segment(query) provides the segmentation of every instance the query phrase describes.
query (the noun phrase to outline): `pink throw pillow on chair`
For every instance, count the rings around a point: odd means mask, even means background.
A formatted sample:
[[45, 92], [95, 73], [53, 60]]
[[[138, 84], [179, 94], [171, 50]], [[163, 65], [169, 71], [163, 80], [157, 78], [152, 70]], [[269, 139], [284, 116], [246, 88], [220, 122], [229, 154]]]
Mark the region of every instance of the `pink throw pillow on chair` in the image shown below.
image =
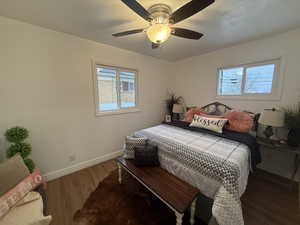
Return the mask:
[[40, 170], [35, 170], [34, 172], [24, 179], [18, 184], [13, 188], [2, 196], [0, 196], [0, 218], [6, 214], [9, 210], [29, 192], [35, 188], [42, 183], [42, 178]]
[[233, 111], [229, 111], [224, 114], [224, 118], [228, 119], [229, 122], [228, 123], [226, 127], [226, 129], [239, 132], [243, 132], [246, 133], [250, 131], [253, 125], [253, 120], [249, 114], [245, 112]]

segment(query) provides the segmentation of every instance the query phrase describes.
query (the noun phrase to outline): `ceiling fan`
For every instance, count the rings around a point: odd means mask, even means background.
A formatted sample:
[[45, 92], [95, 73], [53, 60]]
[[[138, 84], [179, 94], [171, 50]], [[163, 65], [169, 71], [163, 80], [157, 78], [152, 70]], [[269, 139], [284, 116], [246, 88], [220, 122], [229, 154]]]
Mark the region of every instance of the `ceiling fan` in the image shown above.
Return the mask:
[[171, 34], [178, 37], [196, 40], [200, 39], [203, 35], [203, 34], [190, 30], [182, 28], [174, 27], [172, 26], [179, 22], [188, 18], [204, 9], [216, 1], [214, 0], [192, 0], [172, 13], [171, 9], [168, 5], [164, 4], [156, 4], [152, 6], [147, 10], [140, 4], [135, 0], [120, 0], [124, 3], [137, 14], [150, 23], [150, 26], [146, 28], [138, 29], [131, 30], [118, 33], [112, 34], [112, 36], [117, 37], [121, 37], [125, 36], [139, 33], [146, 32], [149, 39], [152, 43], [152, 49], [158, 48], [160, 44], [164, 42], [168, 39]]

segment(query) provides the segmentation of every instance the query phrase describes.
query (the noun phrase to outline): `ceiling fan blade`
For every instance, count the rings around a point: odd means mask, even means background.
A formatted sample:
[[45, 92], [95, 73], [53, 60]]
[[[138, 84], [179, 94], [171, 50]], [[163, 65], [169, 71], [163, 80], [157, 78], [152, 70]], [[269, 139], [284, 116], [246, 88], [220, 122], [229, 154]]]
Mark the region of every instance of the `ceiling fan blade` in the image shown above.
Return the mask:
[[135, 0], [120, 0], [136, 13], [146, 20], [149, 21], [151, 21], [152, 20], [151, 15], [144, 7]]
[[159, 47], [160, 45], [161, 44], [153, 43], [152, 41], [152, 49], [155, 49]]
[[179, 37], [190, 39], [199, 40], [203, 35], [204, 34], [200, 33], [190, 30], [181, 28], [172, 28], [172, 30], [171, 34]]
[[174, 12], [170, 17], [170, 22], [173, 24], [177, 23], [199, 12], [204, 9], [216, 1], [214, 0], [192, 0]]
[[136, 30], [131, 30], [118, 33], [113, 34], [111, 35], [115, 37], [119, 37], [135, 34], [140, 33], [144, 31], [144, 29], [134, 29]]

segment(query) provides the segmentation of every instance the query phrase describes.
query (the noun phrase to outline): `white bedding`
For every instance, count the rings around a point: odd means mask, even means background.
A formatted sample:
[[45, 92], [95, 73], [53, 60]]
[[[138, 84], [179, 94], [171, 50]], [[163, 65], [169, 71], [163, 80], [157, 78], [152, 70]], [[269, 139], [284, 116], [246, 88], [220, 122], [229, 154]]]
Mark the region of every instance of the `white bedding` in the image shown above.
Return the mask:
[[198, 188], [202, 194], [210, 198], [214, 199], [213, 214], [219, 225], [240, 225], [244, 224], [242, 213], [241, 204], [239, 199], [246, 189], [250, 165], [250, 152], [247, 146], [238, 142], [204, 133], [195, 132], [172, 126], [166, 125], [160, 125], [136, 132], [136, 135], [140, 135], [147, 136], [152, 144], [156, 144], [159, 149], [159, 156], [161, 167], [185, 181]]

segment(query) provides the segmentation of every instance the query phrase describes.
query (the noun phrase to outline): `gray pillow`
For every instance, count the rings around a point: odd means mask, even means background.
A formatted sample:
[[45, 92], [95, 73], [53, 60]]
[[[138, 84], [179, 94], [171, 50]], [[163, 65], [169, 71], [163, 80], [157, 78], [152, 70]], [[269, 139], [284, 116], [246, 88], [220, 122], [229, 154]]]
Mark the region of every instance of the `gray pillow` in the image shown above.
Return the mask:
[[134, 148], [139, 146], [144, 147], [147, 145], [147, 141], [148, 141], [147, 137], [140, 135], [129, 135], [131, 136], [127, 136], [125, 140], [125, 146], [124, 153], [123, 157], [126, 159], [134, 159]]
[[21, 181], [29, 175], [30, 173], [24, 162], [22, 158], [18, 153], [17, 155], [16, 155], [0, 164], [0, 196], [4, 194], [8, 191], [14, 187]]

